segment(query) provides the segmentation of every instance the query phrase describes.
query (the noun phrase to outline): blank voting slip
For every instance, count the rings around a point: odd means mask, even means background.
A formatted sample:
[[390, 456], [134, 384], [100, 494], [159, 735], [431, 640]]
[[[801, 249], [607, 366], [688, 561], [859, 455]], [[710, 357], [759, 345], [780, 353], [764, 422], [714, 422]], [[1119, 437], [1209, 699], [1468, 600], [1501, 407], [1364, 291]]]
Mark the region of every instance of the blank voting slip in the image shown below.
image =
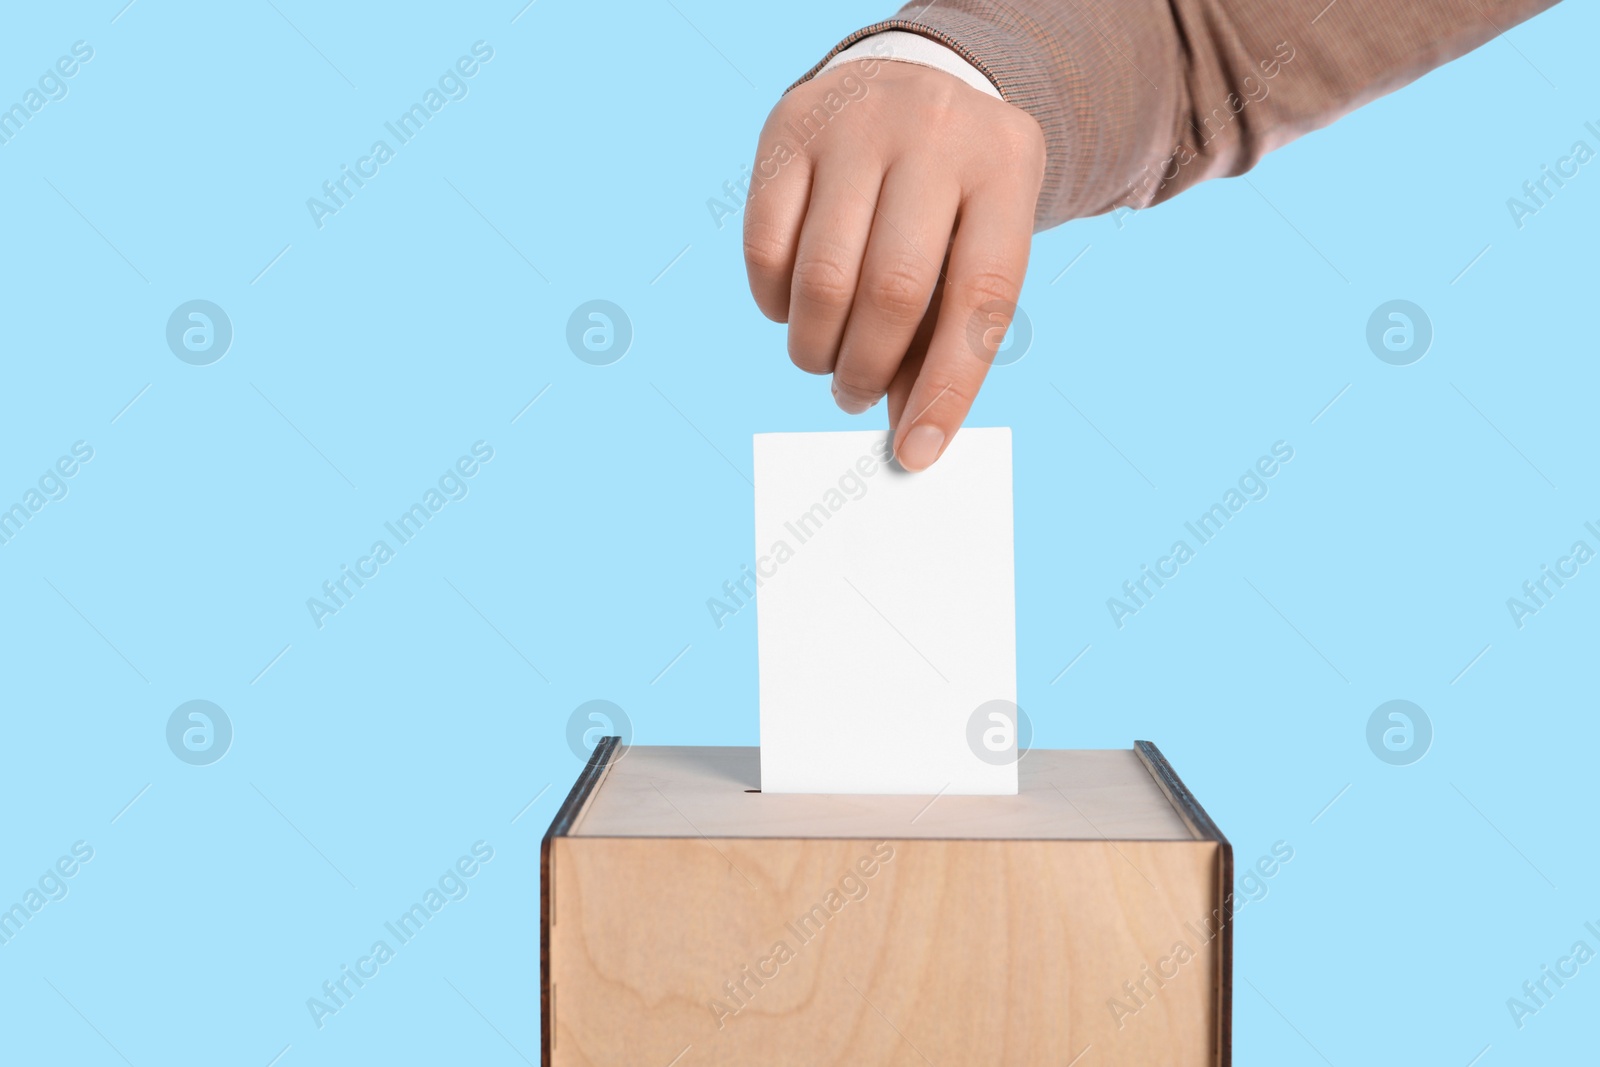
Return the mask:
[[966, 428], [959, 432], [941, 459], [926, 471], [909, 474], [892, 461], [891, 440], [886, 431], [758, 434], [754, 437], [761, 786], [763, 793], [1010, 794], [1017, 793], [1014, 559], [1011, 436], [1008, 428]]

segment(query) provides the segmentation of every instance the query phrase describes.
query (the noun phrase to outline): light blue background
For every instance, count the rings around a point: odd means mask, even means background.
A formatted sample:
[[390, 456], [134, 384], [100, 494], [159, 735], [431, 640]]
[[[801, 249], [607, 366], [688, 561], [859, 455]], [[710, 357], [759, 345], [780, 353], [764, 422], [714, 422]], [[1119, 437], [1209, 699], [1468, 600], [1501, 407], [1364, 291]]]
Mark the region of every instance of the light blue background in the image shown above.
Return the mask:
[[[1, 275], [0, 503], [10, 505], [79, 439], [96, 455], [0, 552], [4, 680], [0, 905], [16, 900], [79, 839], [95, 856], [0, 952], [0, 1060], [86, 1064], [512, 1063], [538, 1059], [537, 842], [581, 765], [564, 742], [568, 713], [593, 697], [624, 706], [640, 744], [756, 744], [755, 613], [715, 629], [704, 604], [752, 553], [751, 434], [882, 425], [833, 410], [826, 381], [800, 374], [746, 292], [737, 220], [718, 231], [705, 204], [749, 160], [760, 121], [783, 88], [841, 35], [889, 11], [872, 3], [538, 2], [356, 11], [298, 0], [202, 5], [116, 1], [11, 8], [0, 41], [0, 102], [16, 100], [79, 39], [95, 56], [0, 152], [6, 238]], [[1600, 163], [1592, 163], [1519, 232], [1505, 202], [1600, 120], [1594, 7], [1570, 2], [1418, 83], [1276, 153], [1245, 180], [1216, 181], [1133, 218], [1079, 220], [1038, 238], [1022, 303], [1036, 331], [1027, 357], [992, 374], [972, 421], [1015, 428], [1019, 691], [1042, 747], [1161, 746], [1249, 863], [1283, 840], [1295, 853], [1238, 921], [1237, 1063], [1534, 1064], [1592, 1051], [1600, 966], [1592, 963], [1519, 1032], [1505, 1002], [1600, 920], [1594, 832], [1596, 565], [1518, 630], [1505, 602], [1600, 520], [1595, 454], [1595, 228], [1600, 219]], [[1117, 630], [1104, 603], [1279, 439], [1295, 458], [1138, 616]], [[479, 839], [495, 859], [320, 1031], [305, 1003]], [[479, 39], [495, 58], [320, 231], [304, 204]], [[495, 459], [323, 629], [304, 606], [479, 439]], [[607, 368], [579, 362], [563, 342], [568, 313], [593, 297], [623, 305], [636, 331], [628, 356]], [[1420, 303], [1436, 330], [1427, 358], [1404, 368], [1378, 361], [1363, 341], [1367, 315], [1393, 297]], [[1364, 741], [1371, 710], [1394, 697], [1419, 703], [1436, 730], [1431, 752], [1410, 767], [1380, 763]], [[220, 363], [191, 367], [166, 348], [167, 315], [195, 297], [226, 308], [236, 337]], [[191, 698], [223, 706], [236, 734], [220, 763], [190, 767], [166, 748], [167, 716]]]

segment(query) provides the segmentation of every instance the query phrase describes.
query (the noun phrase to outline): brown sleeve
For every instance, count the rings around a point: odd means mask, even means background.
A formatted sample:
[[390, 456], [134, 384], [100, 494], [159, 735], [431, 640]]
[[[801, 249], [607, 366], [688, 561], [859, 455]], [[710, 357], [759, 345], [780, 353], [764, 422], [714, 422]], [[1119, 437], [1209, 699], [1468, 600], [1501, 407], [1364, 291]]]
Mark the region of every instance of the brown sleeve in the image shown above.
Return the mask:
[[921, 0], [915, 0], [893, 18], [851, 34], [801, 80], [808, 80], [834, 53], [870, 34], [893, 29], [918, 33], [950, 47], [992, 80], [1006, 100], [1032, 113], [1046, 135], [1048, 170], [1036, 214], [1036, 230], [1122, 207], [1138, 208], [1162, 201], [1207, 178], [1244, 173], [1268, 152], [1454, 59], [1551, 5], [1557, 0], [1331, 0], [1197, 0]]

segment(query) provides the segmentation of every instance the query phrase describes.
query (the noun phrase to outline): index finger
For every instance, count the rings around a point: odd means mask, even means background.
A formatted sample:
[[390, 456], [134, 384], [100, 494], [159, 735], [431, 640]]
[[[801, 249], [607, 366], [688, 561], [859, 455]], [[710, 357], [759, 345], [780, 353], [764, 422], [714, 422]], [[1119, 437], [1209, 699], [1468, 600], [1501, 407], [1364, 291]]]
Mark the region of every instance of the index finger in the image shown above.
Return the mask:
[[924, 360], [895, 427], [894, 451], [902, 467], [912, 471], [924, 470], [942, 455], [967, 415], [1013, 317], [1027, 265], [1033, 222], [1032, 206], [1019, 197], [992, 194], [969, 197], [953, 239], [939, 312]]

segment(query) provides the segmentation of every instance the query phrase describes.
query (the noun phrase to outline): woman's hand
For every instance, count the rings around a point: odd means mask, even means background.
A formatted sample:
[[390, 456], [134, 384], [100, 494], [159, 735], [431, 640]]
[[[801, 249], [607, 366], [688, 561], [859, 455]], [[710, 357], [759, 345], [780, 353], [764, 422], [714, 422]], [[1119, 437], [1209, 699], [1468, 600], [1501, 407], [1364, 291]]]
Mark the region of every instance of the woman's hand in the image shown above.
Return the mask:
[[944, 71], [905, 62], [867, 60], [843, 64], [790, 91], [774, 108], [761, 135], [745, 218], [744, 245], [751, 290], [764, 315], [788, 325], [789, 356], [802, 371], [833, 375], [833, 397], [844, 411], [860, 414], [887, 396], [895, 453], [906, 470], [923, 470], [938, 459], [965, 419], [1009, 324], [1024, 276], [1045, 164], [1044, 134], [1030, 114], [972, 88]]

